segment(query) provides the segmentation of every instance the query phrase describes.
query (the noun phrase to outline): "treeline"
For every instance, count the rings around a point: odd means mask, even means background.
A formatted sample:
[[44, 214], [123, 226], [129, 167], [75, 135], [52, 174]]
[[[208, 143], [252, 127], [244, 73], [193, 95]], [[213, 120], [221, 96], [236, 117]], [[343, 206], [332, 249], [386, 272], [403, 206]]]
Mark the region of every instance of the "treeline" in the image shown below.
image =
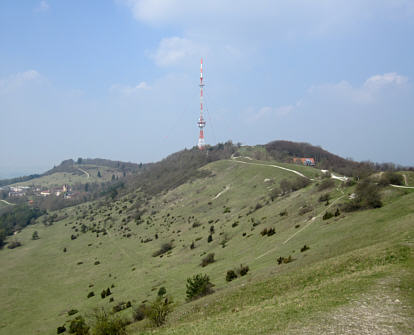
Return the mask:
[[7, 179], [0, 180], [0, 187], [10, 185], [15, 183], [19, 183], [27, 181], [40, 177], [42, 175], [36, 174], [26, 176], [18, 177]]
[[211, 162], [223, 159], [229, 159], [232, 154], [236, 152], [237, 148], [231, 141], [224, 143], [220, 143], [214, 146], [207, 146], [204, 150], [200, 150], [196, 147], [175, 153], [156, 163], [146, 164], [142, 169], [140, 173], [129, 177], [127, 184], [134, 189], [139, 188], [147, 194], [151, 196], [161, 192], [175, 188], [190, 180], [207, 176], [208, 172], [199, 170], [199, 168]]
[[322, 169], [332, 170], [347, 176], [362, 177], [367, 176], [376, 171], [414, 170], [414, 167], [405, 167], [393, 164], [394, 163], [375, 163], [367, 161], [361, 162], [357, 162], [350, 159], [345, 159], [339, 156], [333, 154], [325, 150], [318, 146], [314, 146], [308, 143], [285, 141], [273, 141], [264, 146], [269, 155], [276, 160], [287, 162], [291, 162], [293, 157], [313, 157], [318, 167]]
[[45, 213], [45, 211], [38, 208], [31, 208], [26, 205], [18, 205], [6, 213], [2, 214], [0, 217], [0, 247], [4, 246], [4, 241], [7, 235], [11, 235], [16, 231], [20, 230], [30, 224], [33, 224], [36, 219]]
[[76, 162], [78, 164], [94, 165], [103, 166], [116, 169], [127, 172], [134, 172], [142, 168], [143, 164], [138, 164], [129, 162], [115, 161], [110, 160], [106, 159], [94, 158], [95, 159], [87, 158], [78, 158]]

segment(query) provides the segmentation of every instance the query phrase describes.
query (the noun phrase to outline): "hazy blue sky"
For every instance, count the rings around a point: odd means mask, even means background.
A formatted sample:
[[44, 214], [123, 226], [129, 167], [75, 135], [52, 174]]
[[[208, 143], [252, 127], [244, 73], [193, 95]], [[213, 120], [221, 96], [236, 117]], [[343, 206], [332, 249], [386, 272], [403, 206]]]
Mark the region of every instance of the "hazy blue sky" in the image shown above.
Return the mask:
[[278, 139], [310, 142], [338, 154], [358, 160], [390, 161], [414, 166], [414, 0], [242, 0], [236, 1], [214, 0], [70, 0], [0, 0], [0, 176], [42, 171], [67, 158], [97, 157], [136, 162], [155, 161], [197, 142], [199, 60], [203, 55], [205, 67], [207, 115], [206, 142], [212, 144], [230, 139], [247, 144], [262, 144]]

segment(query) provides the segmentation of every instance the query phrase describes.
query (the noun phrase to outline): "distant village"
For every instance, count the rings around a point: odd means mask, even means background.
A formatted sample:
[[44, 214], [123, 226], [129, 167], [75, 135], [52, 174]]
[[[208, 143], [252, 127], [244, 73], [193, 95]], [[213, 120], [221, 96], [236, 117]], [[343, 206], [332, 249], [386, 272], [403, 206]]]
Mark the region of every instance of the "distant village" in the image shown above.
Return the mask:
[[38, 186], [10, 186], [0, 187], [0, 191], [4, 191], [8, 192], [8, 198], [20, 198], [26, 196], [31, 196], [46, 197], [52, 195], [58, 196], [62, 196], [66, 199], [71, 199], [74, 195], [70, 186], [66, 184], [62, 186], [55, 187], [53, 188], [45, 189]]

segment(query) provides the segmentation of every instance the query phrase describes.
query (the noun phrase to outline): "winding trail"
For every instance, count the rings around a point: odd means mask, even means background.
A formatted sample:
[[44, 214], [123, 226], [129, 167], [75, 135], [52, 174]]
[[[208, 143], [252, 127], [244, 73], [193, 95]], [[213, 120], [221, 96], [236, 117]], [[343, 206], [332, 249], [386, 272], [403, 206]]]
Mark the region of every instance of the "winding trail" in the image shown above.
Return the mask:
[[406, 186], [398, 185], [390, 184], [390, 186], [397, 188], [410, 189], [414, 189], [414, 187], [410, 186]]
[[79, 170], [85, 174], [86, 174], [88, 179], [90, 178], [90, 176], [88, 172], [83, 169], [79, 168], [77, 169]]
[[1, 201], [7, 204], [8, 205], [13, 205], [13, 206], [16, 204], [12, 203], [11, 203], [5, 200], [0, 200]]
[[230, 186], [227, 185], [223, 191], [219, 192], [216, 196], [211, 199], [214, 200], [220, 197], [221, 195], [229, 190], [230, 190]]
[[[311, 180], [315, 180], [311, 178], [310, 178], [299, 172], [295, 170], [287, 168], [272, 164], [266, 164], [260, 163], [246, 162], [237, 160], [237, 157], [231, 157], [231, 160], [234, 162], [246, 164], [250, 165], [254, 165], [263, 166], [272, 167], [280, 169], [294, 173], [302, 177]], [[252, 159], [250, 158], [249, 158], [250, 160]], [[248, 157], [243, 157], [246, 158]]]

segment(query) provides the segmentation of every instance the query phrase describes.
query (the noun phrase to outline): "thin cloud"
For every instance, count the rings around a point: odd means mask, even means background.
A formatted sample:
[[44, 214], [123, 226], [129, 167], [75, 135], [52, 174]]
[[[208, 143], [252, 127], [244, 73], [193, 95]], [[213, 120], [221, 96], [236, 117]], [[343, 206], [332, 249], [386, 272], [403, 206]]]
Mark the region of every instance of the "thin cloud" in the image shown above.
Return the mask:
[[35, 10], [35, 11], [40, 12], [45, 12], [49, 10], [50, 8], [49, 4], [46, 2], [48, 1], [42, 0], [38, 5]]

